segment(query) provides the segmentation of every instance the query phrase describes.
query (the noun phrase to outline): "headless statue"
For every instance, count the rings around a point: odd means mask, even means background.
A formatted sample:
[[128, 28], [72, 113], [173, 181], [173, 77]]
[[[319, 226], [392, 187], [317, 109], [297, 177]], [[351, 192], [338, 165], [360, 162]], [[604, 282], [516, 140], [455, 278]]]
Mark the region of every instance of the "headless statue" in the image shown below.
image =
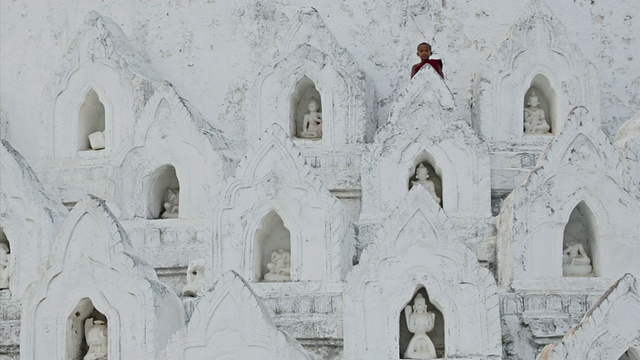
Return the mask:
[[301, 138], [316, 139], [322, 138], [322, 114], [318, 110], [318, 105], [315, 100], [311, 100], [308, 105], [309, 113], [304, 116], [303, 125], [302, 131], [300, 135]]
[[165, 195], [166, 200], [163, 205], [164, 211], [161, 216], [162, 219], [178, 218], [179, 212], [179, 188], [173, 188], [175, 189], [168, 188]]
[[82, 360], [108, 360], [108, 329], [105, 321], [101, 320], [97, 320], [90, 318], [85, 320], [85, 337], [89, 350]]
[[408, 330], [414, 334], [408, 345], [403, 358], [414, 359], [433, 359], [437, 358], [436, 350], [430, 338], [426, 333], [433, 330], [435, 322], [435, 313], [427, 311], [426, 299], [419, 293], [414, 300], [413, 309], [410, 304], [405, 307], [405, 314]]
[[542, 108], [538, 107], [539, 103], [535, 91], [532, 91], [529, 97], [528, 102], [529, 106], [524, 109], [524, 127], [525, 133], [533, 133], [544, 134], [549, 133], [550, 129], [550, 125], [547, 123], [545, 113]]
[[587, 255], [585, 250], [582, 244], [575, 242], [569, 242], [566, 249], [563, 252], [563, 276], [584, 276], [592, 273], [591, 259]]
[[290, 274], [291, 270], [290, 257], [290, 252], [286, 250], [279, 249], [272, 251], [271, 257], [271, 261], [267, 265], [267, 269], [270, 271], [264, 275], [264, 281], [291, 281], [291, 277]]
[[198, 295], [198, 292], [204, 283], [205, 279], [205, 259], [197, 259], [189, 262], [189, 265], [187, 271], [187, 285], [183, 287], [182, 292], [182, 296], [190, 296], [194, 297]]
[[428, 180], [429, 176], [428, 173], [428, 169], [421, 163], [416, 169], [415, 175], [417, 180], [411, 182], [414, 187], [419, 184], [423, 186], [430, 192], [434, 199], [438, 204], [441, 204], [441, 198], [437, 195], [434, 183], [430, 180]]
[[9, 261], [10, 257], [9, 248], [6, 243], [0, 243], [0, 289], [8, 289], [10, 280], [10, 265]]

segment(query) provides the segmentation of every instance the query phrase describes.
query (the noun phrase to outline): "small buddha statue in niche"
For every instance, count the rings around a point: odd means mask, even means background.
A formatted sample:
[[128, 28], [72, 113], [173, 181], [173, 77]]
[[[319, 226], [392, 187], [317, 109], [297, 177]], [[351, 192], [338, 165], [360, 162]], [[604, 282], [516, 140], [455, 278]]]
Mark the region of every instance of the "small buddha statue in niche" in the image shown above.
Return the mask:
[[433, 330], [435, 322], [435, 313], [427, 311], [426, 300], [419, 292], [414, 300], [413, 309], [410, 304], [404, 308], [408, 331], [414, 334], [410, 341], [404, 354], [404, 358], [411, 359], [433, 359], [437, 358], [435, 347], [427, 333]]
[[178, 218], [179, 212], [179, 188], [167, 188], [165, 196], [165, 201], [163, 205], [164, 209], [161, 216], [162, 219], [169, 219]]
[[90, 146], [91, 149], [96, 150], [100, 150], [105, 148], [105, 140], [104, 131], [97, 131], [88, 135], [89, 142]]
[[430, 180], [428, 180], [429, 176], [428, 174], [428, 170], [422, 163], [416, 168], [415, 175], [417, 180], [411, 182], [413, 187], [419, 184], [425, 187], [431, 194], [436, 202], [441, 205], [441, 198], [437, 195], [434, 183]]
[[575, 242], [569, 242], [566, 248], [563, 252], [563, 276], [585, 276], [592, 273], [592, 269], [591, 260], [588, 256], [582, 244]]
[[550, 129], [550, 125], [547, 123], [545, 113], [543, 109], [539, 107], [539, 100], [535, 92], [536, 91], [531, 91], [528, 101], [529, 106], [524, 108], [524, 127], [525, 133], [533, 133], [544, 134], [549, 133]]
[[205, 282], [205, 259], [197, 259], [189, 262], [187, 273], [187, 285], [183, 287], [182, 292], [182, 296], [189, 296], [193, 297], [197, 296], [199, 290]]
[[315, 100], [311, 100], [308, 105], [309, 113], [304, 116], [302, 131], [300, 135], [301, 138], [316, 139], [322, 138], [322, 114], [318, 110], [318, 104]]
[[290, 272], [291, 274], [290, 252], [286, 250], [277, 249], [272, 252], [270, 262], [266, 265], [269, 272], [264, 275], [264, 280], [273, 282], [282, 281], [291, 281]]
[[9, 289], [10, 271], [10, 264], [9, 260], [10, 258], [9, 254], [10, 254], [8, 245], [4, 243], [0, 243], [0, 289]]
[[89, 349], [83, 360], [108, 360], [108, 329], [105, 321], [89, 318], [85, 320], [85, 338]]

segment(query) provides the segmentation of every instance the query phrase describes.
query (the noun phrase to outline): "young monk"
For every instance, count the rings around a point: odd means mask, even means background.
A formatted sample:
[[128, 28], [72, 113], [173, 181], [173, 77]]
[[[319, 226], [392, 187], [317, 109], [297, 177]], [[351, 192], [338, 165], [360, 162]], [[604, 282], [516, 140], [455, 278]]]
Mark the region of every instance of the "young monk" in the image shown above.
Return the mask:
[[411, 77], [412, 79], [422, 67], [426, 64], [428, 64], [434, 68], [444, 80], [444, 75], [442, 70], [443, 64], [441, 59], [429, 59], [432, 54], [431, 45], [425, 42], [423, 42], [418, 45], [417, 50], [417, 54], [420, 58], [421, 62], [412, 66], [411, 73]]

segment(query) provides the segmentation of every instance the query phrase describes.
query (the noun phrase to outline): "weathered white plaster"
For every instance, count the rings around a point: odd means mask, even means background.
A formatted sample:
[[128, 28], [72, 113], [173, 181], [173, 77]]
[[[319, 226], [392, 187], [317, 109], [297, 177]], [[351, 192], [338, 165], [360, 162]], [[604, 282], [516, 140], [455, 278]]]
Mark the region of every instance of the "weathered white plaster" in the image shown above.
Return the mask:
[[328, 146], [368, 141], [372, 137], [376, 125], [371, 114], [374, 90], [365, 73], [360, 70], [354, 58], [337, 41], [315, 8], [304, 8], [297, 13], [297, 18], [286, 33], [283, 42], [268, 52], [271, 57], [268, 66], [261, 70], [249, 95], [252, 105], [246, 116], [253, 121], [246, 127], [250, 142], [257, 138], [274, 123], [289, 130], [288, 134], [292, 137], [296, 134], [292, 130], [293, 107], [291, 103], [292, 96], [296, 96], [296, 86], [301, 79], [310, 79], [314, 84], [321, 97], [322, 121], [322, 139], [314, 142], [300, 141], [301, 146]]
[[83, 304], [88, 303], [107, 318], [109, 326], [109, 357], [113, 359], [155, 359], [157, 354], [164, 348], [169, 337], [184, 324], [183, 308], [176, 295], [157, 279], [154, 269], [137, 256], [124, 230], [103, 202], [89, 195], [80, 201], [69, 214], [54, 242], [48, 266], [41, 279], [33, 283], [24, 301], [21, 323], [21, 358], [28, 359], [56, 358], [65, 359], [75, 354], [77, 344], [72, 329], [74, 317], [83, 316]]
[[10, 273], [10, 289], [13, 296], [18, 299], [22, 297], [28, 285], [39, 278], [46, 265], [52, 243], [68, 212], [61, 203], [57, 202], [46, 192], [31, 168], [20, 154], [6, 140], [0, 140], [0, 228], [7, 238], [11, 250], [10, 259], [11, 266]]
[[596, 120], [600, 122], [600, 102], [598, 76], [594, 65], [586, 59], [581, 50], [568, 40], [566, 28], [544, 0], [530, 0], [509, 32], [507, 39], [503, 41], [482, 66], [475, 80], [473, 104], [473, 118], [474, 128], [485, 138], [492, 141], [509, 141], [519, 143], [539, 142], [545, 145], [551, 138], [523, 134], [523, 108], [526, 104], [525, 96], [530, 87], [535, 88], [537, 93], [545, 98], [549, 104], [549, 117], [552, 130], [557, 133], [562, 129], [566, 114], [575, 106], [587, 106]]
[[[569, 360], [632, 359], [637, 358], [640, 350], [640, 288], [637, 280], [631, 274], [626, 274], [609, 288], [596, 304], [587, 312], [579, 324], [570, 329], [560, 342], [548, 345], [536, 359], [540, 360]], [[630, 356], [625, 359], [625, 353]]]
[[227, 181], [224, 199], [214, 210], [214, 241], [212, 245], [212, 263], [218, 275], [228, 270], [236, 270], [252, 282], [259, 281], [256, 259], [262, 255], [258, 253], [261, 248], [257, 242], [257, 235], [264, 217], [274, 212], [280, 217], [290, 235], [291, 271], [291, 281], [304, 281], [313, 280], [340, 281], [350, 266], [355, 247], [344, 206], [313, 176], [299, 151], [281, 127], [275, 124], [265, 131], [260, 140], [254, 144], [236, 170], [236, 176]]
[[615, 142], [614, 144], [620, 153], [624, 164], [626, 165], [633, 182], [638, 189], [640, 189], [640, 111], [621, 126], [615, 138]]
[[[504, 202], [502, 210], [496, 221], [498, 232], [498, 276], [500, 284], [505, 287], [542, 289], [547, 288], [576, 289], [583, 285], [578, 280], [585, 281], [584, 285], [603, 287], [626, 272], [636, 274], [640, 271], [637, 261], [639, 224], [637, 220], [640, 212], [637, 199], [630, 190], [631, 180], [616, 150], [602, 132], [592, 114], [586, 108], [577, 108], [572, 111], [561, 133], [556, 135], [525, 182], [513, 191]], [[596, 275], [605, 279], [599, 282], [595, 279], [570, 279], [562, 277], [563, 240], [566, 226], [575, 207], [581, 203], [592, 215], [595, 242], [590, 244]]]
[[445, 345], [444, 349], [445, 357], [468, 359], [497, 359], [501, 356], [500, 335], [500, 320], [497, 289], [493, 276], [487, 269], [480, 267], [476, 257], [456, 233], [453, 224], [424, 187], [414, 187], [385, 221], [377, 234], [375, 242], [364, 250], [359, 263], [350, 270], [346, 280], [344, 312], [345, 359], [399, 359], [399, 316], [418, 288], [424, 286], [432, 302], [444, 316]]
[[172, 360], [195, 359], [244, 359], [290, 360], [314, 359], [314, 357], [306, 351], [292, 338], [285, 332], [277, 329], [267, 310], [246, 281], [237, 272], [229, 271], [220, 277], [212, 289], [206, 292], [197, 305], [186, 329], [175, 334], [171, 339], [160, 359]]

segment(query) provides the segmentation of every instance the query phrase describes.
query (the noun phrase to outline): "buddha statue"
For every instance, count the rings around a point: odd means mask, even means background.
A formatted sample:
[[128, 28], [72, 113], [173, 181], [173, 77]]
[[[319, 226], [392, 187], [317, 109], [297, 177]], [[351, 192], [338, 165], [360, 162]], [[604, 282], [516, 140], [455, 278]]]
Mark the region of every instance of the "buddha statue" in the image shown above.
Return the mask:
[[550, 130], [550, 126], [547, 122], [544, 110], [538, 106], [539, 104], [539, 100], [535, 92], [536, 91], [531, 91], [528, 101], [529, 106], [524, 108], [524, 129], [525, 133], [547, 134]]
[[318, 105], [315, 100], [311, 100], [308, 105], [309, 113], [304, 116], [302, 131], [300, 135], [301, 138], [316, 139], [322, 138], [322, 114], [318, 110]]
[[90, 318], [85, 321], [85, 337], [89, 349], [83, 360], [108, 360], [108, 329], [105, 321]]
[[411, 182], [413, 187], [419, 184], [425, 187], [431, 194], [436, 202], [441, 205], [441, 198], [437, 195], [434, 183], [430, 180], [428, 180], [429, 176], [427, 168], [422, 163], [416, 168], [415, 175], [417, 180]]
[[9, 254], [10, 254], [8, 245], [4, 243], [0, 243], [0, 289], [9, 289], [10, 271], [10, 258]]
[[404, 354], [404, 358], [411, 359], [433, 359], [437, 358], [436, 351], [432, 341], [426, 333], [433, 330], [435, 322], [435, 313], [427, 311], [426, 300], [419, 292], [414, 300], [413, 309], [410, 304], [404, 308], [408, 331], [414, 334], [410, 341]]
[[183, 287], [182, 292], [182, 296], [189, 296], [194, 297], [198, 295], [198, 290], [201, 288], [205, 281], [205, 259], [197, 259], [189, 262], [187, 273], [187, 285]]
[[591, 274], [593, 269], [592, 270], [591, 259], [587, 255], [583, 245], [574, 241], [568, 243], [566, 248], [563, 252], [563, 276], [585, 276]]
[[263, 277], [265, 281], [277, 282], [278, 281], [291, 281], [290, 272], [291, 274], [290, 252], [286, 250], [278, 249], [272, 252], [270, 261], [267, 265], [268, 272]]
[[178, 218], [179, 212], [179, 188], [168, 188], [166, 191], [164, 205], [163, 203], [164, 210], [161, 215], [161, 218], [164, 219]]

